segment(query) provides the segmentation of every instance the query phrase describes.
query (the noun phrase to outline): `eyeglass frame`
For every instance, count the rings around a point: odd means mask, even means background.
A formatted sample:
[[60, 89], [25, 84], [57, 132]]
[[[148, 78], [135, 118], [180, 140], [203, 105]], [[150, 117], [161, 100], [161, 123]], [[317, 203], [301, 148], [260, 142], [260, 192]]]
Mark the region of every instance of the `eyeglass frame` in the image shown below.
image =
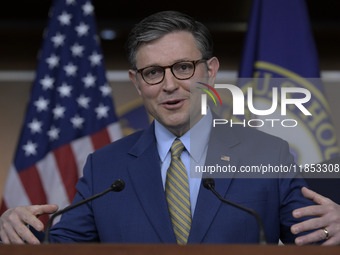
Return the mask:
[[[136, 74], [137, 73], [140, 73], [142, 78], [147, 84], [151, 85], [155, 85], [159, 84], [163, 81], [165, 77], [165, 73], [166, 69], [170, 68], [171, 72], [176, 79], [181, 80], [187, 80], [191, 78], [195, 73], [196, 69], [196, 65], [200, 63], [201, 62], [207, 61], [207, 59], [203, 58], [202, 59], [196, 60], [184, 60], [176, 62], [174, 64], [166, 66], [153, 65], [149, 66], [139, 69], [135, 69]], [[177, 63], [178, 64], [183, 62], [188, 62], [192, 63], [194, 68], [193, 72], [191, 76], [187, 78], [179, 78], [174, 74], [173, 69], [173, 65], [174, 67]], [[152, 67], [159, 67], [163, 69], [163, 75], [162, 79], [159, 82], [155, 83], [150, 83], [146, 81], [142, 72], [146, 69]]]

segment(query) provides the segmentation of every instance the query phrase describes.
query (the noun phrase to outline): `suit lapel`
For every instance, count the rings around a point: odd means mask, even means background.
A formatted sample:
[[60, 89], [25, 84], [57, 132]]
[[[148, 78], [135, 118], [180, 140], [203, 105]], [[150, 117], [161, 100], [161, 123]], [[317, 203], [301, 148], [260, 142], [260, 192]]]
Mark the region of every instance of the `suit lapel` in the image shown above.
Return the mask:
[[[234, 135], [231, 128], [220, 128], [216, 127], [212, 129], [210, 137], [207, 156], [205, 166], [214, 166], [218, 165], [228, 167], [229, 165], [237, 167], [239, 160], [238, 155], [235, 155], [233, 151], [233, 147], [240, 143], [238, 137]], [[203, 187], [202, 182], [200, 188], [190, 233], [188, 243], [201, 243], [203, 240], [221, 204], [220, 200], [209, 190]], [[215, 189], [221, 196], [225, 196], [232, 180], [232, 174], [226, 178], [214, 178], [215, 182]], [[215, 176], [213, 175], [205, 174], [202, 178], [206, 177], [210, 178]]]
[[162, 241], [167, 243], [172, 242], [176, 242], [170, 219], [161, 177], [160, 162], [154, 132], [154, 124], [149, 129], [145, 131], [135, 145], [128, 153], [136, 158], [130, 162], [129, 161], [128, 170], [133, 186], [141, 204], [149, 220]]

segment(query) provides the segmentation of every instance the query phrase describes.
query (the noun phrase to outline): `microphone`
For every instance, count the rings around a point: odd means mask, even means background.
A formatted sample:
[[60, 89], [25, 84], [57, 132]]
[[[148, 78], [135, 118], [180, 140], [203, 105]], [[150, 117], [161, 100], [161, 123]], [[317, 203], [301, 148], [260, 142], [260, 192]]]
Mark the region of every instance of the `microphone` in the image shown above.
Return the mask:
[[259, 244], [263, 245], [267, 243], [263, 225], [262, 221], [260, 217], [254, 210], [247, 208], [235, 203], [225, 199], [215, 190], [215, 183], [214, 179], [210, 178], [204, 178], [203, 181], [203, 185], [206, 189], [210, 190], [215, 194], [217, 198], [223, 202], [242, 210], [247, 212], [255, 217], [257, 221], [259, 228]]
[[111, 191], [119, 192], [123, 190], [125, 186], [125, 184], [123, 180], [118, 179], [109, 188], [102, 192], [85, 199], [74, 204], [68, 206], [63, 209], [60, 210], [53, 214], [48, 221], [45, 233], [44, 242], [42, 243], [48, 244], [50, 241], [49, 235], [53, 220], [58, 216], [79, 206], [89, 202], [90, 201], [102, 196], [107, 193]]

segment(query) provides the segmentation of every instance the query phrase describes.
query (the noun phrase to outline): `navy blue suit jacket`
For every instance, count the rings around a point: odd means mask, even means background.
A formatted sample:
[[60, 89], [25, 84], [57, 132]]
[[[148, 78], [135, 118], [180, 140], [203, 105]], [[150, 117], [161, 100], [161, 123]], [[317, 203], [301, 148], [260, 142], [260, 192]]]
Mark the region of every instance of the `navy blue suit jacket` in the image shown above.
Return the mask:
[[[117, 179], [123, 179], [126, 184], [125, 189], [119, 193], [111, 192], [100, 198], [67, 213], [63, 215], [60, 222], [54, 226], [51, 232], [51, 242], [101, 242], [124, 243], [176, 243], [175, 237], [170, 219], [161, 178], [160, 163], [154, 132], [154, 124], [148, 129], [131, 135], [98, 150], [89, 156], [84, 171], [84, 175], [77, 184], [77, 192], [74, 202], [78, 201], [105, 190]], [[271, 178], [253, 179], [225, 178], [215, 180], [215, 187], [218, 192], [227, 199], [253, 209], [259, 214], [263, 221], [267, 238], [270, 243], [278, 243], [279, 238], [286, 243], [294, 242], [295, 236], [290, 233], [290, 226], [298, 221], [292, 217], [292, 210], [312, 203], [303, 197], [300, 190], [305, 183], [303, 179]], [[258, 243], [258, 226], [254, 217], [238, 209], [222, 203], [208, 190], [201, 185], [194, 215], [188, 243]], [[221, 154], [230, 156], [230, 164], [237, 166], [267, 164], [276, 165], [293, 163], [293, 157], [289, 154], [288, 143], [278, 138], [250, 128], [238, 127], [233, 128], [220, 127], [220, 132], [212, 132], [209, 144], [206, 164], [220, 160]]]

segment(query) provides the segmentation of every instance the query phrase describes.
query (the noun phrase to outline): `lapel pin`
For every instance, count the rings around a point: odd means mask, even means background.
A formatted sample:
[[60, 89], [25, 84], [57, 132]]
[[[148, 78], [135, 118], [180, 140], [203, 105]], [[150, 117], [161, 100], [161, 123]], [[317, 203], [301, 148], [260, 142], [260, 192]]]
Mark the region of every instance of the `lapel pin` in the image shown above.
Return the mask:
[[222, 155], [221, 158], [221, 160], [226, 161], [230, 162], [228, 161], [230, 161], [230, 157], [228, 156]]

